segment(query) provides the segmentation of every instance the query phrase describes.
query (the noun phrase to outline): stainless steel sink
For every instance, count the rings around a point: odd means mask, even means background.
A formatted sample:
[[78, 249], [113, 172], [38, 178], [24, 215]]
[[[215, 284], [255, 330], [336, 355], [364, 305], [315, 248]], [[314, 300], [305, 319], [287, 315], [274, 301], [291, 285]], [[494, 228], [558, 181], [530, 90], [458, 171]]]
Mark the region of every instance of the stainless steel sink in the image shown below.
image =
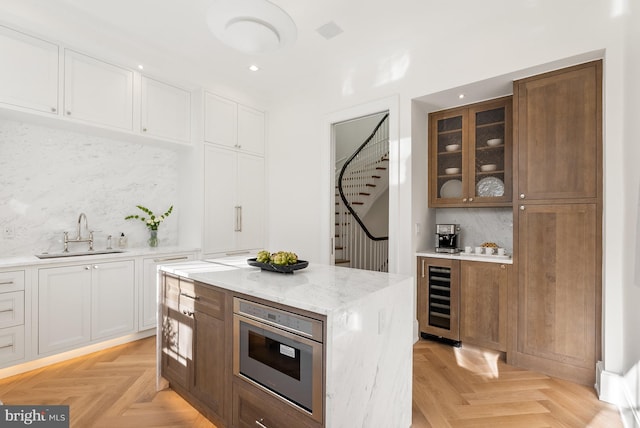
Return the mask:
[[103, 250], [96, 250], [80, 252], [45, 253], [37, 254], [36, 257], [43, 259], [58, 258], [80, 256], [98, 255], [105, 254], [109, 254], [120, 253], [124, 252], [123, 250], [111, 249], [107, 249]]

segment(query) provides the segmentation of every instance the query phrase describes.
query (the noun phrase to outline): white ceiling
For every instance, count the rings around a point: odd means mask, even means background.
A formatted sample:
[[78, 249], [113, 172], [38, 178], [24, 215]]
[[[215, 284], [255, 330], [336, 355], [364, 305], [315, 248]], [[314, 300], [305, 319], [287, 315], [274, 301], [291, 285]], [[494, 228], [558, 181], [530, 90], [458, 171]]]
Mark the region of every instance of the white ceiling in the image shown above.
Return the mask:
[[[267, 55], [250, 55], [237, 52], [227, 47], [214, 38], [207, 28], [206, 14], [212, 0], [0, 0], [0, 22], [38, 33], [70, 46], [99, 55], [108, 55], [110, 60], [131, 63], [122, 65], [133, 66], [143, 62], [149, 74], [187, 75], [196, 79], [198, 84], [222, 81], [229, 85], [258, 91], [268, 97], [290, 89], [292, 85], [312, 82], [315, 77], [342, 72], [336, 64], [347, 65], [355, 59], [370, 56], [372, 46], [378, 45], [383, 49], [409, 35], [406, 15], [393, 2], [362, 0], [274, 0], [273, 2], [290, 14], [299, 29], [295, 45]], [[325, 39], [314, 30], [330, 21], [335, 21], [345, 32], [330, 40]], [[251, 64], [257, 64], [262, 68], [257, 74], [246, 69]], [[427, 4], [431, 1], [411, 1], [415, 5]]]
[[[430, 46], [444, 37], [449, 38], [459, 28], [471, 29], [475, 26], [483, 26], [485, 21], [474, 13], [460, 14], [462, 1], [400, 0], [272, 0], [291, 15], [298, 28], [297, 42], [292, 46], [267, 55], [250, 55], [237, 52], [214, 39], [207, 27], [205, 15], [212, 0], [0, 0], [2, 22], [44, 35], [57, 41], [133, 68], [139, 63], [144, 64], [146, 73], [179, 79], [208, 87], [222, 83], [269, 100], [305, 85], [315, 85], [319, 78], [332, 78], [336, 81], [363, 68], [374, 69], [391, 61], [403, 68], [402, 58], [424, 57]], [[324, 39], [315, 30], [330, 21], [334, 21], [345, 31], [331, 40]], [[486, 11], [494, 21], [513, 9], [504, 1], [502, 9]], [[258, 73], [250, 72], [247, 67], [254, 63], [262, 67]], [[483, 37], [492, 37], [492, 29], [483, 28]]]

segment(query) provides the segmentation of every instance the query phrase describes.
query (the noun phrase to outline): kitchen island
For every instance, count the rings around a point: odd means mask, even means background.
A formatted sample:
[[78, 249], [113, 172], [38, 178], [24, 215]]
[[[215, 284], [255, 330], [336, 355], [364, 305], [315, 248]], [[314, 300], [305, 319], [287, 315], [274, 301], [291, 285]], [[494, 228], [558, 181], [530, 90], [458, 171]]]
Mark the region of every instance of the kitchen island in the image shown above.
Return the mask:
[[[324, 323], [324, 357], [323, 402], [319, 426], [334, 427], [378, 426], [409, 427], [411, 423], [413, 319], [413, 278], [406, 276], [315, 264], [291, 274], [268, 272], [246, 265], [246, 259], [226, 259], [179, 263], [160, 267], [160, 273], [224, 291], [231, 296], [266, 303], [272, 302], [278, 309], [289, 308], [294, 312], [315, 315]], [[233, 398], [222, 399], [223, 407], [218, 413], [219, 420], [231, 426], [242, 426], [238, 417], [238, 399], [235, 392]], [[253, 388], [252, 383], [244, 381], [235, 373], [229, 381], [242, 388]], [[226, 322], [224, 328], [231, 329], [232, 322]], [[237, 332], [228, 335], [237, 341]], [[159, 336], [162, 332], [162, 323], [159, 327]], [[161, 344], [158, 356], [162, 358]], [[228, 386], [227, 394], [233, 389]]]

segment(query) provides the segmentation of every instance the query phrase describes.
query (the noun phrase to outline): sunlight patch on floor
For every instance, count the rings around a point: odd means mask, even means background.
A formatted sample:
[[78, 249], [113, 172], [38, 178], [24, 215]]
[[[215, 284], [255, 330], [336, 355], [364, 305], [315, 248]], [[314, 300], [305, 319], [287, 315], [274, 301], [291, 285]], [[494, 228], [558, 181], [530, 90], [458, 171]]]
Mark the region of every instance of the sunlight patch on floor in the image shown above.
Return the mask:
[[500, 353], [495, 351], [484, 350], [476, 348], [468, 348], [463, 347], [459, 348], [454, 348], [454, 353], [458, 366], [463, 368], [485, 379], [495, 379], [499, 378], [499, 374], [498, 361], [500, 357]]

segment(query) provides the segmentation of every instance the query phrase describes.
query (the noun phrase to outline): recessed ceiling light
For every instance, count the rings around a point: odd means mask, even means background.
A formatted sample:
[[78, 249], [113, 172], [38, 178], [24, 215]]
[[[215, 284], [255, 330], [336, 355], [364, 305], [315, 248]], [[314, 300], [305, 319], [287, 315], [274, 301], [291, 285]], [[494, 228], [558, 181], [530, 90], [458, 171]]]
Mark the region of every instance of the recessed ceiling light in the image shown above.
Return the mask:
[[138, 69], [143, 70], [144, 67], [141, 63], [139, 66], [138, 64]]
[[256, 65], [251, 65], [247, 68], [249, 68], [249, 70], [254, 72], [259, 70], [260, 68]]
[[466, 96], [464, 94], [459, 94], [459, 99], [462, 99]]

